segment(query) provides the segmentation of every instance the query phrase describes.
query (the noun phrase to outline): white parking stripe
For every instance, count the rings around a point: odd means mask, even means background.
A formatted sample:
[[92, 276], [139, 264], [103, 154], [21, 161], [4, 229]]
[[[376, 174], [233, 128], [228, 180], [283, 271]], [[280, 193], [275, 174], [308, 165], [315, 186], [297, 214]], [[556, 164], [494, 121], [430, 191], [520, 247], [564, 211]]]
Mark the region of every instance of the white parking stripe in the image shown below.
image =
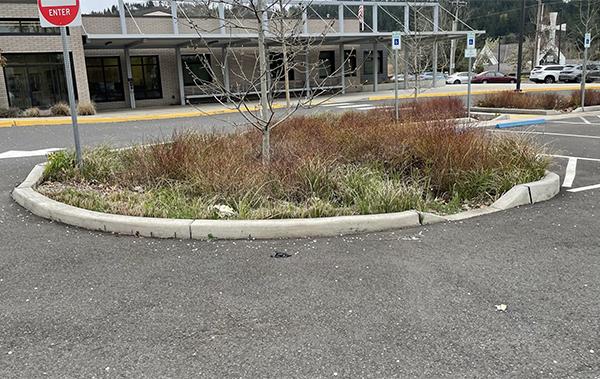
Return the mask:
[[357, 108], [359, 110], [369, 110], [376, 109], [379, 107], [375, 106], [365, 106], [367, 107]]
[[568, 191], [568, 192], [575, 193], [589, 190], [596, 189], [600, 188], [600, 184], [596, 184], [598, 185], [592, 185], [584, 187], [577, 188], [569, 190]]
[[[552, 120], [547, 123], [558, 124], [576, 125], [580, 125], [583, 123], [579, 122], [571, 121], [566, 121]], [[588, 124], [599, 125], [599, 124], [589, 122]]]
[[578, 117], [586, 124], [593, 124], [585, 118], [583, 117]]
[[596, 162], [600, 162], [600, 159], [595, 158], [579, 157], [570, 156], [558, 155], [546, 155], [549, 156], [559, 158], [571, 159], [572, 158], [579, 160], [590, 161]]
[[527, 134], [538, 135], [560, 136], [565, 137], [583, 138], [596, 139], [600, 139], [600, 136], [580, 135], [572, 134], [558, 133], [546, 132], [524, 131], [515, 131], [503, 130], [493, 129], [494, 132], [507, 133]]
[[345, 105], [349, 105], [352, 103], [336, 103], [332, 104], [324, 104], [319, 106], [326, 107], [336, 107]]
[[56, 151], [65, 150], [60, 148], [51, 148], [47, 149], [28, 151], [20, 151], [18, 150], [8, 151], [0, 154], [0, 159], [18, 158], [29, 157], [43, 156]]
[[359, 108], [369, 106], [369, 104], [356, 104], [352, 105], [348, 105], [340, 106], [337, 108], [344, 109]]
[[571, 188], [576, 175], [577, 159], [575, 158], [569, 158], [566, 170], [564, 181], [562, 186], [566, 188]]

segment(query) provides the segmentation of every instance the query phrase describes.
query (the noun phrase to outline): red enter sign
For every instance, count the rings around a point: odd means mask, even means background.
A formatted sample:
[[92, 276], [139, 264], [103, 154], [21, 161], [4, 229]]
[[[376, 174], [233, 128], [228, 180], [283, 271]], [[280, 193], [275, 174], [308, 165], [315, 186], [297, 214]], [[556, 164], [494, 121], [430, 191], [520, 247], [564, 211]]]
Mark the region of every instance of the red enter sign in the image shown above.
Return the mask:
[[37, 0], [40, 14], [43, 19], [48, 25], [42, 22], [42, 26], [53, 26], [57, 27], [66, 26], [73, 26], [73, 22], [79, 18], [80, 6], [80, 0]]

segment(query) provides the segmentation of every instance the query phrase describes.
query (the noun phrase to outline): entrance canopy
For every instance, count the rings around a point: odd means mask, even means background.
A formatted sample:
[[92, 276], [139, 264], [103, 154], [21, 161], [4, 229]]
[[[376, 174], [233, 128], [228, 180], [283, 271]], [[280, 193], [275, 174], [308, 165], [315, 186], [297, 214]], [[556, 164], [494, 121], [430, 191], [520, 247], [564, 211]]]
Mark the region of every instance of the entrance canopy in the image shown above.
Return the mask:
[[[84, 48], [89, 49], [118, 49], [122, 48], [139, 49], [186, 47], [194, 43], [200, 43], [205, 46], [216, 47], [252, 47], [257, 45], [257, 34], [241, 33], [239, 34], [211, 34], [205, 35], [183, 34], [88, 34]], [[323, 45], [356, 44], [370, 44], [376, 42], [390, 42], [392, 38], [392, 32], [366, 32], [347, 33], [307, 34], [294, 35], [294, 41], [311, 42], [317, 42]], [[452, 31], [436, 32], [431, 31], [415, 33], [403, 33], [403, 38], [424, 40], [430, 42], [466, 38], [468, 31]], [[276, 46], [281, 43], [267, 36], [267, 45]], [[484, 34], [484, 31], [473, 31], [477, 34]]]

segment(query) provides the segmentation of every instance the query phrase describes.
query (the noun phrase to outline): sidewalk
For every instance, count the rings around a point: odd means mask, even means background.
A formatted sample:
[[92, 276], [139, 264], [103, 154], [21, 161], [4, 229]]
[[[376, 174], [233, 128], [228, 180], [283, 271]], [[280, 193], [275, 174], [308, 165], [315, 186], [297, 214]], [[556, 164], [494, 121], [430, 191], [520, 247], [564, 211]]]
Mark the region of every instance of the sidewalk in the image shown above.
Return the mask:
[[[207, 116], [239, 112], [233, 109], [228, 109], [219, 104], [197, 104], [199, 105], [158, 107], [101, 111], [95, 116], [79, 116], [79, 124], [110, 123], [171, 119], [191, 117]], [[376, 92], [361, 92], [331, 97], [325, 96], [313, 99], [313, 105], [359, 102], [394, 100], [394, 90]], [[22, 118], [0, 119], [0, 127], [59, 125], [64, 125], [72, 123], [70, 117], [43, 117], [39, 118]], [[467, 84], [461, 85], [450, 85], [425, 90], [418, 95], [419, 98], [426, 98], [452, 96], [467, 96]], [[524, 92], [551, 92], [579, 90], [580, 86], [576, 84], [553, 84], [549, 85], [543, 84], [523, 83], [522, 88]], [[515, 84], [472, 84], [472, 95], [480, 95], [503, 91], [514, 90]], [[404, 99], [414, 98], [414, 89], [399, 90], [399, 98]], [[600, 84], [587, 84], [586, 89], [600, 89]], [[249, 104], [250, 109], [257, 109], [259, 102], [254, 101]], [[275, 108], [283, 108], [285, 103], [281, 100], [275, 104]]]

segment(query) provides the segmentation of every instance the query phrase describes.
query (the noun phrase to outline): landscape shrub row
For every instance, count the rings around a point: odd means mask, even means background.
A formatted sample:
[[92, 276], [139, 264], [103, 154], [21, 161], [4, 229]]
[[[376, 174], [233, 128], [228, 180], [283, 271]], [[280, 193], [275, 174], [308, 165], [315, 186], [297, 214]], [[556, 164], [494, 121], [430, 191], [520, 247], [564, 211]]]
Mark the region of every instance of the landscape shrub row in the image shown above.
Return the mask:
[[[581, 91], [574, 91], [569, 95], [563, 95], [555, 93], [517, 93], [513, 91], [504, 91], [486, 95], [477, 101], [477, 106], [483, 107], [498, 108], [533, 109], [539, 109], [565, 111], [571, 110], [581, 106]], [[600, 105], [600, 91], [594, 90], [586, 90], [585, 106], [589, 106]]]
[[[36, 107], [31, 107], [24, 110], [15, 107], [7, 108], [0, 108], [0, 118], [14, 118], [25, 117], [29, 118], [45, 116], [70, 116], [70, 108], [68, 104], [64, 102], [60, 102], [50, 107], [48, 110], [43, 111]], [[92, 115], [96, 115], [96, 106], [92, 101], [87, 103], [81, 103], [77, 105], [77, 111], [79, 116]]]
[[138, 216], [185, 218], [218, 218], [259, 219], [332, 216], [394, 212], [416, 209], [447, 213], [491, 202], [516, 184], [536, 180], [542, 177], [549, 161], [541, 155], [542, 149], [523, 136], [511, 135], [495, 135], [480, 129], [459, 126], [449, 118], [449, 113], [464, 114], [464, 107], [454, 100], [436, 99], [416, 105], [413, 111], [403, 110], [403, 122], [395, 123], [392, 112], [382, 108], [367, 112], [295, 117], [284, 122], [272, 132], [273, 161], [267, 165], [261, 164], [260, 149], [261, 134], [254, 131], [229, 135], [178, 133], [169, 141], [117, 151], [105, 147], [85, 151], [83, 168], [75, 168], [73, 152], [58, 152], [51, 155], [40, 191], [57, 200], [92, 210]]

